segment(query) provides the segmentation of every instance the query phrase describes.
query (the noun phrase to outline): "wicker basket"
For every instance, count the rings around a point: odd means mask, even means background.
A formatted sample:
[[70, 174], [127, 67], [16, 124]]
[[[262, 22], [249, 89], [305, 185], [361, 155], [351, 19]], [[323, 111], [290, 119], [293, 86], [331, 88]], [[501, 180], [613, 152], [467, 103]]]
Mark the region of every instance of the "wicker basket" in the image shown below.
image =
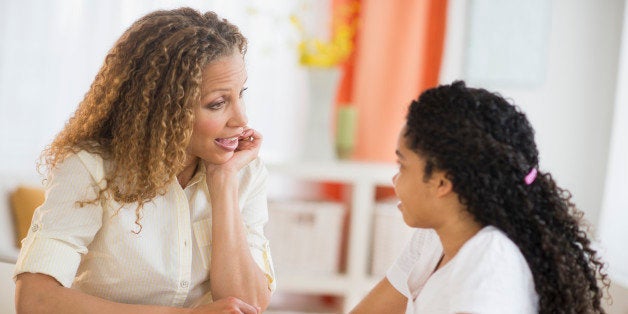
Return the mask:
[[399, 256], [406, 244], [411, 239], [413, 233], [413, 229], [405, 224], [402, 215], [397, 207], [396, 202], [376, 203], [374, 214], [371, 268], [371, 274], [377, 276], [382, 276]]
[[270, 201], [269, 206], [269, 222], [265, 228], [265, 232], [271, 246], [275, 267], [278, 273], [287, 274], [311, 275], [316, 274], [324, 275], [337, 273], [339, 268], [339, 262], [343, 221], [346, 213], [345, 207], [342, 203], [295, 201]]

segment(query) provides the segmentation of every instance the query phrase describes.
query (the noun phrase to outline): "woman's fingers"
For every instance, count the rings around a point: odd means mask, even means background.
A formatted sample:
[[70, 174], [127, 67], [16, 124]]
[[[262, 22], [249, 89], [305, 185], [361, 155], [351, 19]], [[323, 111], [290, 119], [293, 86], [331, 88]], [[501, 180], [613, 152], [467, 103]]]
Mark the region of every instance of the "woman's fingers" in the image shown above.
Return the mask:
[[262, 142], [262, 134], [253, 129], [247, 129], [238, 137], [239, 143], [232, 157], [225, 163], [217, 165], [206, 162], [205, 164], [208, 176], [213, 172], [220, 170], [231, 170], [239, 171], [256, 158], [257, 158]]
[[249, 140], [249, 142], [252, 138], [252, 136], [255, 132], [255, 130], [254, 129], [246, 128], [242, 133], [242, 134], [239, 138], [240, 141], [244, 141]]
[[244, 130], [242, 134], [239, 138], [239, 140], [243, 140], [246, 141], [246, 140], [250, 141], [254, 141], [260, 139], [261, 141], [262, 137], [261, 133], [260, 133], [255, 130], [251, 128], [248, 128]]
[[237, 149], [238, 151], [247, 150], [253, 149], [258, 147], [261, 145], [262, 137], [261, 133], [253, 129], [246, 129], [239, 138], [239, 144]]
[[251, 305], [237, 298], [233, 297], [228, 297], [228, 298], [217, 301], [220, 302], [224, 300], [226, 303], [227, 310], [226, 313], [231, 313], [236, 312], [234, 313], [254, 314], [258, 314], [258, 308]]
[[261, 309], [259, 307], [253, 306], [237, 298], [233, 297], [229, 297], [227, 298], [221, 299], [209, 304], [203, 305], [194, 309], [193, 313], [233, 313], [256, 314], [261, 313]]
[[261, 313], [261, 312], [258, 307], [255, 307], [239, 299], [235, 299], [237, 300], [237, 306], [240, 311], [245, 314], [256, 314]]

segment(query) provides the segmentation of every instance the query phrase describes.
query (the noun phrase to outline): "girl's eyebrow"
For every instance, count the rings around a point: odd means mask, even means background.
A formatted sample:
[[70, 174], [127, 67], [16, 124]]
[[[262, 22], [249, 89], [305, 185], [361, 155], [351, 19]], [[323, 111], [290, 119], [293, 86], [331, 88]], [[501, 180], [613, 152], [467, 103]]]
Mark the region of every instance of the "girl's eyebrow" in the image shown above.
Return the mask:
[[398, 150], [395, 150], [395, 154], [399, 157], [398, 158], [403, 160], [404, 159], [405, 159], [404, 155]]

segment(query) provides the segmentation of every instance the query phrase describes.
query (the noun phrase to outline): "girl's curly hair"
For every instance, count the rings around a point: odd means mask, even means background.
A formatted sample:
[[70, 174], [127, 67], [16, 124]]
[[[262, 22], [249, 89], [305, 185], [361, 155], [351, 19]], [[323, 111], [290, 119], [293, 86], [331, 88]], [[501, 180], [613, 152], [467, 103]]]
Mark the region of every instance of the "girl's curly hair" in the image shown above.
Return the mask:
[[602, 289], [600, 283], [608, 290], [609, 280], [603, 268], [603, 263], [592, 248], [589, 237], [581, 224], [583, 215], [571, 201], [571, 194], [558, 186], [549, 173], [539, 171], [535, 181], [528, 185], [523, 180], [532, 169], [537, 169], [539, 160], [532, 127], [522, 112], [499, 95], [480, 89], [467, 88], [464, 82], [458, 81], [450, 85], [444, 85], [425, 91], [409, 108], [405, 137], [410, 148], [415, 152], [426, 159], [425, 174], [428, 179], [436, 168], [445, 172], [460, 200], [480, 224], [498, 227], [519, 247], [532, 272], [539, 301], [539, 313], [605, 313], [601, 306]]
[[182, 171], [186, 155], [186, 148], [191, 136], [194, 117], [193, 108], [199, 101], [203, 69], [209, 63], [219, 58], [239, 52], [244, 55], [246, 51], [247, 41], [236, 26], [210, 12], [203, 14], [188, 7], [168, 11], [163, 10], [150, 13], [136, 21], [119, 39], [108, 53], [100, 70], [77, 110], [51, 144], [42, 152], [42, 163], [49, 171], [71, 154], [79, 150], [86, 150], [100, 155], [111, 163], [112, 168], [105, 175], [106, 187], [100, 191], [96, 201], [103, 199], [107, 190], [119, 203], [138, 203], [136, 214], [138, 224], [141, 205], [164, 192], [169, 181]]

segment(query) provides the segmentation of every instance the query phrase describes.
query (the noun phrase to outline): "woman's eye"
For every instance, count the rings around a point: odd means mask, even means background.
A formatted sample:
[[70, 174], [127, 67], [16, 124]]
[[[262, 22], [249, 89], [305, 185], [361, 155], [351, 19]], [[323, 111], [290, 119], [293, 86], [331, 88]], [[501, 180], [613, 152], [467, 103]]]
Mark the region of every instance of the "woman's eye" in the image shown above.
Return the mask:
[[213, 102], [206, 107], [212, 110], [217, 110], [222, 108], [226, 102], [223, 100], [215, 102]]
[[243, 88], [239, 94], [239, 97], [242, 98], [244, 93], [248, 88], [249, 87], [244, 87], [246, 88]]

